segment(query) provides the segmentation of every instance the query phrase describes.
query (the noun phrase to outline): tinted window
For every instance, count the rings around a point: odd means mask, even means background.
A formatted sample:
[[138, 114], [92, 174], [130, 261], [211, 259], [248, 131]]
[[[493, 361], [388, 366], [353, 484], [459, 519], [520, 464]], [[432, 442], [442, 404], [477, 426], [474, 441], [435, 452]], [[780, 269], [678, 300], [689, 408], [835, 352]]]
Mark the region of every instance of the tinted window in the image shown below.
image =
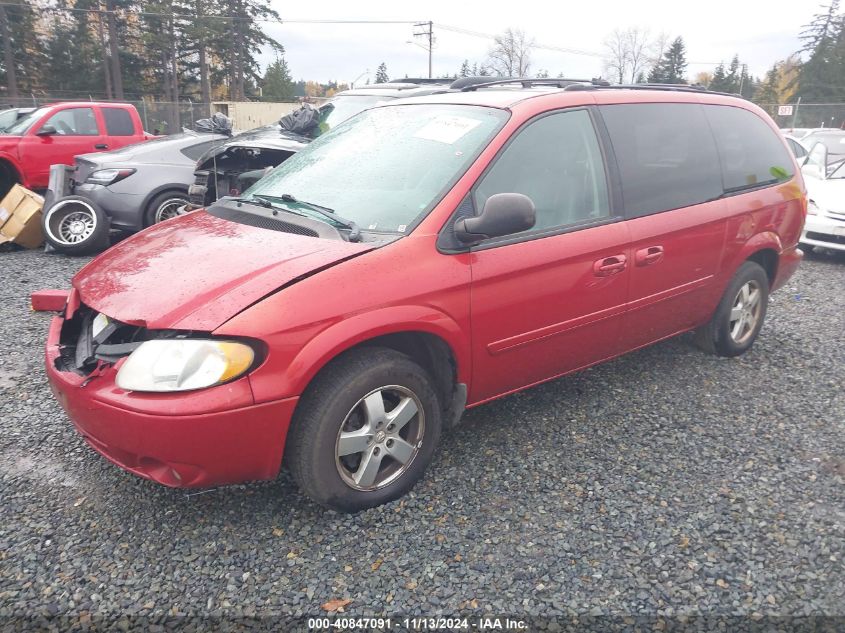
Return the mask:
[[705, 111], [715, 136], [721, 159], [725, 192], [731, 193], [788, 180], [793, 174], [793, 163], [778, 134], [767, 125], [762, 119], [750, 111], [730, 106], [715, 106], [707, 105]]
[[103, 108], [102, 111], [104, 115], [107, 131], [107, 135], [112, 136], [130, 136], [134, 135], [134, 126], [132, 118], [128, 110], [120, 108]]
[[93, 109], [87, 108], [70, 108], [62, 110], [58, 112], [47, 120], [42, 128], [48, 126], [53, 126], [56, 130], [58, 135], [91, 136], [95, 136], [99, 134], [98, 128]]
[[499, 193], [521, 193], [531, 198], [535, 206], [537, 218], [533, 231], [569, 225], [610, 216], [604, 167], [597, 139], [589, 113], [585, 109], [549, 115], [536, 120], [520, 131], [498, 158], [475, 190], [475, 208], [480, 212], [489, 196]]
[[722, 194], [720, 169], [716, 148], [701, 106], [697, 104], [665, 104], [631, 104], [602, 106], [601, 111], [609, 131], [621, 178], [624, 204], [628, 216], [635, 217], [698, 204], [717, 198]]
[[807, 153], [803, 146], [793, 139], [789, 138], [786, 139], [789, 146], [796, 158], [800, 158], [806, 155]]
[[222, 142], [219, 140], [215, 140], [211, 141], [207, 141], [198, 143], [181, 149], [181, 153], [191, 160], [196, 161], [210, 148]]

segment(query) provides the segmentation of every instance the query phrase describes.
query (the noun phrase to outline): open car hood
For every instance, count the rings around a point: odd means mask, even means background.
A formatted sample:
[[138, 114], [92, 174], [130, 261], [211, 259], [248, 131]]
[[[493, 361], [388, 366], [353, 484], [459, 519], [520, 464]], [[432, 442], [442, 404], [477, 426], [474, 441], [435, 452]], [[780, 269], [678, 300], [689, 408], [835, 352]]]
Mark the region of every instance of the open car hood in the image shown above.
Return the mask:
[[377, 245], [301, 236], [237, 223], [199, 211], [157, 225], [126, 240], [105, 252], [82, 269], [72, 281], [83, 303], [113, 319], [151, 329], [176, 329], [212, 331], [254, 302], [284, 286], [325, 268], [373, 249]]

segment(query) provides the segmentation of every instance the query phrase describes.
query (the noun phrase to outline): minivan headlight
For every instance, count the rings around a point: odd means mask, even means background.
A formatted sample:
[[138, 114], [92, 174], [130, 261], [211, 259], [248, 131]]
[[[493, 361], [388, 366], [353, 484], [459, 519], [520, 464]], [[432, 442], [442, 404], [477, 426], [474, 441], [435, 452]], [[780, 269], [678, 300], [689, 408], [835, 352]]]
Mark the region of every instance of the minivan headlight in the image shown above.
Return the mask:
[[137, 170], [128, 168], [126, 169], [105, 169], [94, 171], [87, 177], [86, 182], [94, 184], [109, 185], [117, 182], [133, 174]]
[[155, 392], [172, 392], [202, 389], [226, 382], [243, 374], [252, 366], [256, 354], [251, 347], [240, 342], [203, 339], [158, 339], [144, 342], [131, 353], [118, 372], [116, 379], [117, 386], [128, 391]]

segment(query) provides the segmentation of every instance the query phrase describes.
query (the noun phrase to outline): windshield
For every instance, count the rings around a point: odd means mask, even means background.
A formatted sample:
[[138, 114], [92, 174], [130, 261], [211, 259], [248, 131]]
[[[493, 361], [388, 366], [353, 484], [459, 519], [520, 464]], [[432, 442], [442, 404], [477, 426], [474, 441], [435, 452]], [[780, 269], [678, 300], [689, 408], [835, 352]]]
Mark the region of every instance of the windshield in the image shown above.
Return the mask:
[[0, 111], [0, 131], [4, 130], [13, 124], [17, 119], [18, 109], [10, 109], [8, 110]]
[[845, 132], [834, 132], [832, 133], [813, 133], [802, 139], [802, 143], [807, 147], [812, 147], [817, 143], [821, 143], [828, 149], [828, 163], [841, 159], [845, 152]]
[[506, 111], [485, 107], [442, 104], [421, 104], [381, 107], [363, 112], [314, 142], [286, 161], [247, 191], [245, 195], [292, 196], [299, 200], [332, 209], [365, 230], [404, 233], [431, 209], [469, 166], [509, 117]]
[[16, 135], [22, 135], [27, 132], [29, 128], [51, 109], [48, 107], [38, 109], [22, 118], [2, 132], [5, 134]]
[[320, 132], [325, 132], [362, 111], [383, 102], [393, 97], [377, 96], [355, 96], [350, 95], [336, 97], [320, 108], [321, 115]]
[[828, 176], [829, 179], [845, 179], [845, 160], [833, 165], [831, 170]]

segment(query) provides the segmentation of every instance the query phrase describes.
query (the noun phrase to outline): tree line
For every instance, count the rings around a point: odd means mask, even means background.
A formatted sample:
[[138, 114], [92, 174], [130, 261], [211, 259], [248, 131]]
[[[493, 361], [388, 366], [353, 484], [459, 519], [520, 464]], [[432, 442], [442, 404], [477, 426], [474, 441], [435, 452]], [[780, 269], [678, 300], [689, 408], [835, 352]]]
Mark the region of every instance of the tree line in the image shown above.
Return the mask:
[[688, 78], [685, 44], [682, 37], [677, 37], [667, 45], [667, 37], [662, 34], [652, 38], [646, 30], [634, 28], [614, 31], [605, 41], [604, 68], [610, 79], [620, 82], [693, 83], [715, 91], [734, 93], [763, 104], [788, 103], [800, 97], [805, 102], [845, 102], [845, 13], [840, 8], [840, 0], [834, 0], [824, 6], [801, 31], [801, 49], [788, 57], [774, 63], [762, 78], [751, 76], [745, 63], [735, 54], [728, 64], [722, 62], [711, 71], [702, 71]]
[[6, 5], [0, 7], [0, 37], [3, 49], [0, 64], [0, 82], [7, 87], [6, 96], [16, 98], [44, 92], [54, 97], [87, 95], [124, 100], [152, 94], [167, 102], [187, 98], [207, 103], [216, 98], [240, 100], [257, 95], [263, 81], [257, 57], [260, 51], [270, 48], [281, 58], [285, 48], [261, 28], [261, 21], [279, 19], [278, 13], [259, 0], [5, 0]]
[[[333, 82], [294, 81], [281, 43], [267, 35], [262, 26], [265, 21], [279, 20], [279, 15], [262, 0], [5, 0], [0, 7], [0, 85], [6, 86], [5, 97], [13, 98], [45, 93], [52, 97], [89, 95], [97, 98], [131, 99], [146, 95], [174, 103], [186, 98], [205, 103], [215, 99], [243, 100], [248, 99], [286, 100], [298, 97], [330, 96], [346, 86]], [[784, 103], [800, 97], [806, 102], [845, 101], [845, 13], [840, 8], [840, 0], [830, 0], [801, 31], [802, 49], [772, 65], [763, 78], [751, 76], [737, 54], [728, 62], [689, 77], [684, 38], [652, 35], [644, 28], [615, 29], [604, 41], [604, 73], [609, 80], [620, 83], [695, 83], [716, 91], [737, 93], [761, 103]], [[471, 62], [467, 58], [449, 78], [473, 76], [512, 77], [531, 76], [535, 40], [520, 29], [509, 28], [495, 37], [485, 60]], [[257, 56], [268, 48], [275, 52], [275, 58], [262, 75]], [[389, 81], [386, 63], [382, 62], [375, 73], [375, 83]], [[538, 69], [532, 75], [542, 78], [551, 76], [547, 69]]]

